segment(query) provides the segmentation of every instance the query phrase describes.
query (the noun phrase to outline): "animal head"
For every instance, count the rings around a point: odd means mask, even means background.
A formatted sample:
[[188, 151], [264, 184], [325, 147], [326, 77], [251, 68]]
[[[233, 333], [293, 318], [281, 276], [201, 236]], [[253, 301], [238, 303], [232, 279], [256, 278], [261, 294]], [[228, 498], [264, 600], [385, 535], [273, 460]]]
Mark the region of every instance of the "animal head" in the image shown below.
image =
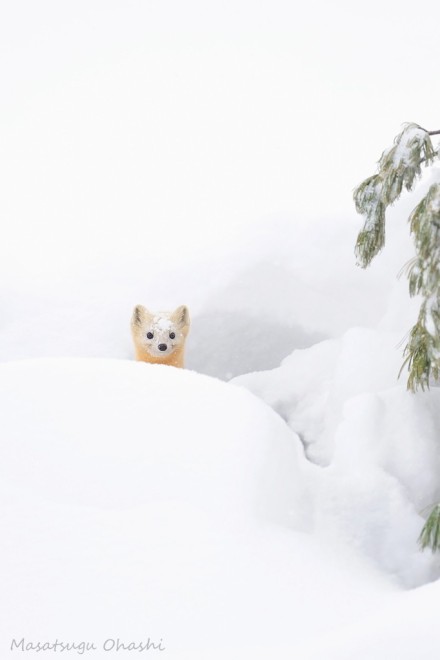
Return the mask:
[[187, 307], [183, 305], [178, 307], [174, 312], [164, 312], [152, 313], [142, 305], [138, 305], [134, 308], [131, 325], [133, 336], [138, 346], [155, 358], [165, 358], [169, 356], [179, 348], [182, 348], [189, 330], [190, 323], [189, 314]]

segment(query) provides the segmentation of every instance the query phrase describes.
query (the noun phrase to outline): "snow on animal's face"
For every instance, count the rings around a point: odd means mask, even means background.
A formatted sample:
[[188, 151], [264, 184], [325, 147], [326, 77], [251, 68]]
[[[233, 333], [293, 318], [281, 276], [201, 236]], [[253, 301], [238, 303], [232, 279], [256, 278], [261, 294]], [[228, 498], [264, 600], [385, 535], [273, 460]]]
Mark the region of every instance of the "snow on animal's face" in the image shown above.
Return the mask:
[[173, 352], [183, 339], [183, 336], [180, 331], [168, 316], [164, 314], [160, 314], [154, 316], [144, 329], [144, 341], [148, 352], [157, 357], [168, 355]]
[[179, 307], [173, 312], [166, 312], [152, 313], [142, 306], [138, 305], [134, 311], [132, 321], [132, 328], [142, 346], [148, 353], [156, 358], [166, 357], [173, 353], [177, 348], [183, 345], [189, 328], [189, 316], [187, 308], [184, 306]]

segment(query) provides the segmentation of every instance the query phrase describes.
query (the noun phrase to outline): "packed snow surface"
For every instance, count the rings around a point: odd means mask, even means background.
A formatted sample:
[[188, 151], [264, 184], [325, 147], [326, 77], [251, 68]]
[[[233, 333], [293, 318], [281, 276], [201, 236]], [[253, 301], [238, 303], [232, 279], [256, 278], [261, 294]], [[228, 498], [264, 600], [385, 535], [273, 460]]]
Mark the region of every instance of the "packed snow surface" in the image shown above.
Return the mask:
[[[351, 553], [326, 543], [326, 549], [309, 533], [313, 494], [309, 492], [308, 475], [313, 468], [305, 458], [297, 436], [271, 408], [246, 390], [199, 374], [167, 367], [130, 362], [103, 360], [43, 360], [8, 363], [0, 367], [1, 412], [3, 437], [0, 465], [2, 496], [2, 590], [9, 595], [1, 600], [1, 647], [8, 650], [14, 638], [17, 642], [90, 641], [99, 646], [108, 639], [162, 643], [169, 658], [262, 657], [273, 654], [286, 658], [315, 635], [317, 625], [321, 635], [329, 634], [337, 627], [350, 625], [392, 598], [396, 589], [388, 578]], [[108, 651], [98, 648], [92, 657], [108, 657]]]
[[[412, 600], [398, 595], [402, 580], [423, 582], [434, 568], [428, 557], [416, 552], [414, 538], [420, 521], [411, 503], [418, 495], [411, 469], [411, 447], [400, 427], [395, 434], [403, 452], [393, 460], [392, 447], [368, 446], [369, 423], [361, 431], [370, 403], [356, 397], [338, 434], [340, 456], [331, 470], [314, 465], [305, 456], [299, 437], [271, 407], [243, 388], [188, 371], [141, 363], [107, 360], [43, 359], [3, 364], [0, 368], [0, 393], [3, 437], [1, 467], [4, 591], [9, 597], [2, 600], [2, 647], [9, 649], [12, 643], [53, 644], [55, 640], [95, 643], [94, 657], [108, 657], [111, 642], [162, 645], [170, 658], [263, 658], [276, 653], [278, 657], [335, 657], [362, 642], [366, 626], [371, 626], [379, 642], [384, 637], [383, 622], [397, 606], [405, 617], [433, 594], [431, 587]], [[387, 406], [399, 394], [390, 392], [381, 404], [384, 412], [369, 417], [385, 423]], [[438, 409], [437, 400], [426, 400], [426, 411]], [[425, 425], [425, 442], [429, 444], [430, 424]], [[389, 639], [403, 632], [394, 625]], [[291, 368], [294, 356], [278, 372]]]

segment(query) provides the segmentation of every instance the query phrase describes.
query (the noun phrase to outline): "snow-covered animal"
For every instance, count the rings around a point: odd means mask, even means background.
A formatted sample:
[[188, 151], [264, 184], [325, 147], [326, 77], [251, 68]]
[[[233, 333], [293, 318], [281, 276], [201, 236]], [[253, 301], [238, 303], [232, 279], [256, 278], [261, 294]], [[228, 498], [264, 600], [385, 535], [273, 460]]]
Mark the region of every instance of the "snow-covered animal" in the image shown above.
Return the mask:
[[184, 364], [184, 351], [186, 338], [189, 331], [190, 323], [189, 313], [187, 307], [182, 305], [172, 312], [163, 312], [153, 313], [141, 305], [137, 305], [132, 313], [131, 328], [135, 349], [135, 356], [137, 360], [151, 363], [168, 365], [182, 368]]

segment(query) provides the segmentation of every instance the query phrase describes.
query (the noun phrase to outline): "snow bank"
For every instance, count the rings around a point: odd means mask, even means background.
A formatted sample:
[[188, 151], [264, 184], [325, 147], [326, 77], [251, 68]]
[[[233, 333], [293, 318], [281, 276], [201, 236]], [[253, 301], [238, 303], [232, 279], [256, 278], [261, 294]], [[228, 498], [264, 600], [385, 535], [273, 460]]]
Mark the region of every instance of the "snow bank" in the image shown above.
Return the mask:
[[[0, 391], [2, 430], [0, 477], [3, 543], [0, 561], [3, 570], [1, 607], [2, 647], [9, 649], [12, 641], [89, 641], [98, 645], [91, 658], [113, 657], [101, 648], [106, 639], [163, 643], [167, 658], [227, 658], [292, 657], [293, 651], [316, 635], [356, 621], [382, 604], [395, 592], [387, 579], [343, 551], [323, 550], [306, 531], [309, 522], [311, 496], [307, 484], [309, 470], [318, 469], [306, 463], [298, 438], [269, 407], [245, 390], [195, 373], [161, 366], [113, 360], [45, 360], [6, 363], [0, 367]], [[28, 651], [28, 657], [40, 657], [42, 653]]]
[[299, 656], [303, 660], [375, 660], [388, 660], [393, 657], [402, 660], [434, 660], [438, 655], [439, 636], [437, 606], [440, 595], [440, 585], [435, 583], [394, 598], [383, 608], [373, 615], [345, 630], [338, 630], [301, 650]]
[[[3, 421], [7, 437], [0, 473], [5, 480], [13, 477], [14, 486], [29, 489], [50, 500], [85, 506], [120, 507], [142, 504], [155, 497], [201, 503], [210, 513], [215, 506], [225, 518], [248, 516], [250, 511], [265, 509], [270, 520], [279, 517], [287, 524], [297, 488], [301, 483], [295, 456], [298, 449], [297, 439], [269, 407], [260, 405], [257, 399], [241, 389], [225, 387], [222, 383], [187, 371], [170, 369], [135, 362], [74, 360], [26, 361], [1, 365]], [[97, 479], [96, 460], [103, 463]]]
[[394, 334], [358, 328], [350, 330], [339, 340], [326, 341], [305, 350], [296, 351], [275, 370], [241, 376], [233, 382], [246, 386], [272, 406], [302, 438], [308, 458], [322, 468], [314, 474], [314, 521], [316, 533], [356, 548], [359, 552], [406, 586], [417, 586], [439, 575], [439, 562], [418, 550], [417, 539], [430, 506], [439, 500], [440, 449], [438, 443], [440, 424], [440, 388], [416, 395], [407, 392], [404, 383], [395, 384], [401, 360], [400, 351], [395, 350], [399, 339]]

